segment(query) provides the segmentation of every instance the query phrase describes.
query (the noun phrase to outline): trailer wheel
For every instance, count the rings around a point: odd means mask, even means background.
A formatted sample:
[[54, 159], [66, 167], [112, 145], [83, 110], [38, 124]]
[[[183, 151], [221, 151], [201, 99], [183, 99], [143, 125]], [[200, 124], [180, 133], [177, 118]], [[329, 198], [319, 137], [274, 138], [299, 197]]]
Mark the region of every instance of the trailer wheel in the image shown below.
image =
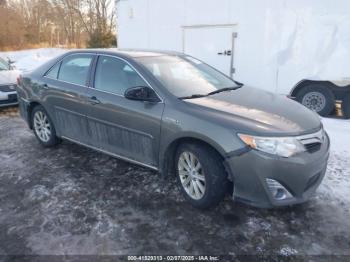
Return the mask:
[[348, 94], [348, 96], [347, 94], [343, 100], [342, 104], [342, 108], [343, 114], [346, 119], [350, 119], [350, 94]]
[[331, 90], [325, 86], [320, 84], [311, 84], [304, 87], [298, 92], [296, 96], [296, 100], [305, 106], [323, 116], [327, 116], [332, 113], [335, 107], [335, 97]]

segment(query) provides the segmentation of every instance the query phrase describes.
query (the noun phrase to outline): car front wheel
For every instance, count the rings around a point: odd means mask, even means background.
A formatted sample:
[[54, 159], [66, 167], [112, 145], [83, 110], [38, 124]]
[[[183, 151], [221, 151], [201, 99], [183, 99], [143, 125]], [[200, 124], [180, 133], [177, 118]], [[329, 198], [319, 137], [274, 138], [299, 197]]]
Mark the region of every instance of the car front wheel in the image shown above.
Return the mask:
[[191, 203], [195, 207], [203, 209], [209, 208], [215, 206], [225, 197], [229, 184], [222, 160], [219, 154], [211, 148], [207, 146], [199, 144], [182, 144], [177, 151], [176, 158], [176, 168], [178, 180], [181, 190], [187, 201]]
[[60, 141], [60, 139], [56, 136], [56, 132], [53, 124], [45, 109], [41, 106], [39, 105], [34, 108], [32, 112], [32, 126], [36, 137], [43, 146], [47, 147], [51, 147], [57, 145]]

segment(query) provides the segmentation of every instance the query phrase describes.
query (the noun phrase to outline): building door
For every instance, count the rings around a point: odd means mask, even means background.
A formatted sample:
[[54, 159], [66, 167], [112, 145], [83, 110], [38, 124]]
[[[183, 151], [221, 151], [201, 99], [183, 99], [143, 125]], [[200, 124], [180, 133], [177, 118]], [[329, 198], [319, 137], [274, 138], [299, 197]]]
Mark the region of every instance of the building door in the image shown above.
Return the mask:
[[231, 77], [232, 77], [235, 71], [234, 66], [234, 59], [235, 39], [237, 36], [235, 25], [216, 25], [204, 26], [198, 25], [200, 26], [187, 26], [183, 27], [183, 52], [187, 54], [195, 57], [216, 68]]

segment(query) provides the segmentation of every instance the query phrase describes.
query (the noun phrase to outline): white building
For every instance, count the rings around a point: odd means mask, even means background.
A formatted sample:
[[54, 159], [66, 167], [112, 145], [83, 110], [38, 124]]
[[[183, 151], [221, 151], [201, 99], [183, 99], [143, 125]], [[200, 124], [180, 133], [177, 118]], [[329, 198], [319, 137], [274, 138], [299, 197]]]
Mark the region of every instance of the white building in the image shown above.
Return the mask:
[[120, 48], [131, 48], [173, 50], [183, 52], [198, 58], [217, 68], [235, 79], [248, 85], [283, 94], [289, 94], [310, 105], [320, 103], [330, 112], [329, 104], [344, 98], [346, 86], [350, 84], [350, 0], [344, 0], [121, 0], [117, 0], [118, 32], [118, 43]]

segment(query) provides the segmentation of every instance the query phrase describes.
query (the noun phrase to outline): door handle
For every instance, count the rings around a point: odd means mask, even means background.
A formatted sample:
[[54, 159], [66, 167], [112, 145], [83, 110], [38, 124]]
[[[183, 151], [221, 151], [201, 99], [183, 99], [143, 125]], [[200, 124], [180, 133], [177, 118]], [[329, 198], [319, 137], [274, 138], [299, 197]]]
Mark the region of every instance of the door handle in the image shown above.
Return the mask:
[[93, 105], [100, 104], [101, 103], [100, 100], [97, 99], [97, 97], [93, 96], [88, 100], [90, 104], [91, 103]]
[[49, 88], [47, 84], [46, 83], [41, 86], [45, 89], [48, 89]]

